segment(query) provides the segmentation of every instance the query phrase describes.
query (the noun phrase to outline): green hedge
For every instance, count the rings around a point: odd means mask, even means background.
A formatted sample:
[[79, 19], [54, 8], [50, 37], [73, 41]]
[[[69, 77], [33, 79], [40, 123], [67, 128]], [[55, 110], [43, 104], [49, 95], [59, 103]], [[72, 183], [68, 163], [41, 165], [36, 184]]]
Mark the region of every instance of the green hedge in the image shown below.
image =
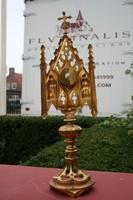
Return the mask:
[[[129, 137], [127, 133], [128, 129], [119, 127], [112, 127], [108, 128], [104, 127], [104, 128], [96, 124], [92, 128], [86, 129], [84, 131], [82, 135], [78, 138], [77, 147], [80, 148], [79, 155], [79, 167], [82, 169], [96, 170], [105, 171], [110, 171], [129, 172], [133, 172], [133, 138]], [[22, 164], [24, 165], [36, 166], [49, 167], [56, 167], [60, 168], [64, 167], [64, 150], [65, 146], [62, 140], [54, 144], [50, 147], [47, 147], [40, 151], [37, 155], [33, 157], [29, 160]]]
[[[16, 164], [20, 161], [24, 161], [28, 159], [32, 156], [36, 154], [43, 148], [48, 145], [50, 145], [59, 140], [60, 140], [60, 137], [58, 133], [58, 129], [63, 123], [63, 117], [56, 116], [54, 117], [47, 117], [44, 121], [42, 118], [38, 117], [16, 117], [6, 116], [4, 117], [0, 117], [0, 163], [15, 164]], [[78, 117], [76, 123], [85, 128], [90, 127], [100, 120], [103, 120], [89, 117]]]
[[57, 118], [56, 120], [51, 118], [47, 118], [45, 121], [42, 119], [38, 117], [1, 117], [0, 120], [0, 163], [4, 163], [15, 164], [19, 161], [22, 160], [27, 160], [30, 156], [35, 154], [42, 148], [46, 145], [48, 145], [53, 143], [58, 140], [59, 140], [59, 137], [57, 133], [57, 130], [62, 122], [62, 118]]

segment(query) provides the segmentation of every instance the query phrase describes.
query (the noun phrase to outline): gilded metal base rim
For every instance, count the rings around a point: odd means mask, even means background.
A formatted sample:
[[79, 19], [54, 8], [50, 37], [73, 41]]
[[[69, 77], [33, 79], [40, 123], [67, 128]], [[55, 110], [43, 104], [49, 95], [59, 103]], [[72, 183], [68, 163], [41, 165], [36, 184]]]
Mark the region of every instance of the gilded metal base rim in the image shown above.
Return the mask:
[[52, 188], [62, 192], [72, 197], [76, 197], [80, 195], [91, 188], [94, 184], [94, 182], [92, 181], [90, 176], [87, 176], [86, 180], [77, 181], [73, 179], [72, 178], [70, 182], [69, 180], [69, 185], [64, 179], [64, 181], [60, 179], [60, 175], [58, 176], [59, 175], [55, 176], [54, 176], [52, 180], [49, 183], [49, 184], [51, 187]]

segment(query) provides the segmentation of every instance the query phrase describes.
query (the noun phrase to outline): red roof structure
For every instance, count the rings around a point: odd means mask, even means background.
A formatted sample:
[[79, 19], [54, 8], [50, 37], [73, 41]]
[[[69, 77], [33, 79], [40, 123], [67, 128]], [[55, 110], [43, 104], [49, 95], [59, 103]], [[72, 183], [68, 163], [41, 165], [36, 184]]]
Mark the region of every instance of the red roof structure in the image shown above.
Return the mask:
[[10, 83], [8, 84], [15, 83], [16, 83], [16, 90], [20, 91], [22, 87], [22, 74], [18, 73], [15, 73], [15, 68], [10, 68], [9, 71], [9, 75], [7, 77], [7, 84]]
[[20, 114], [21, 110], [21, 106], [20, 101], [21, 97], [22, 85], [22, 74], [18, 73], [15, 73], [15, 68], [10, 68], [9, 71], [9, 75], [7, 77], [7, 114]]

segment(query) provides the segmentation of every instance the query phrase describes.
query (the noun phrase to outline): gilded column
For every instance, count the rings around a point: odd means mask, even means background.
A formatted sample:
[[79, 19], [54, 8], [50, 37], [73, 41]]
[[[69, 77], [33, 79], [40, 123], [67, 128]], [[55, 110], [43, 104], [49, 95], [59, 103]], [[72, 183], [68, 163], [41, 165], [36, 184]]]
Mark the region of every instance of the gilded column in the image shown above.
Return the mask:
[[93, 50], [92, 50], [93, 48], [91, 44], [89, 44], [88, 48], [89, 58], [88, 56], [89, 61], [88, 66], [89, 64], [89, 77], [90, 81], [91, 93], [91, 110], [92, 116], [97, 116], [97, 104], [96, 93], [95, 78], [94, 72], [95, 66], [95, 64], [93, 56]]
[[41, 75], [40, 73], [41, 77], [41, 106], [42, 104], [41, 109], [41, 115], [45, 118], [47, 115], [47, 110], [48, 112], [47, 108], [46, 95], [47, 95], [46, 80], [47, 76], [46, 72], [47, 66], [45, 58], [45, 48], [43, 44], [41, 47], [41, 54], [40, 65]]

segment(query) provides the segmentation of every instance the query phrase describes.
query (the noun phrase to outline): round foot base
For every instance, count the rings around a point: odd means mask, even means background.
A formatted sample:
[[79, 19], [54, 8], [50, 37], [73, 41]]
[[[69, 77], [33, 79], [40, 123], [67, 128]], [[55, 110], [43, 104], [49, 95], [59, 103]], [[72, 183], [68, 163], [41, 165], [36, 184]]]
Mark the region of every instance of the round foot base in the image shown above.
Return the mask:
[[84, 173], [80, 170], [80, 176], [78, 175], [76, 175], [72, 177], [70, 177], [66, 175], [67, 176], [62, 176], [61, 174], [53, 177], [54, 178], [50, 181], [49, 185], [53, 188], [67, 194], [68, 195], [72, 197], [76, 197], [80, 195], [84, 192], [92, 187], [93, 184], [94, 186], [94, 182], [92, 181], [90, 176]]

